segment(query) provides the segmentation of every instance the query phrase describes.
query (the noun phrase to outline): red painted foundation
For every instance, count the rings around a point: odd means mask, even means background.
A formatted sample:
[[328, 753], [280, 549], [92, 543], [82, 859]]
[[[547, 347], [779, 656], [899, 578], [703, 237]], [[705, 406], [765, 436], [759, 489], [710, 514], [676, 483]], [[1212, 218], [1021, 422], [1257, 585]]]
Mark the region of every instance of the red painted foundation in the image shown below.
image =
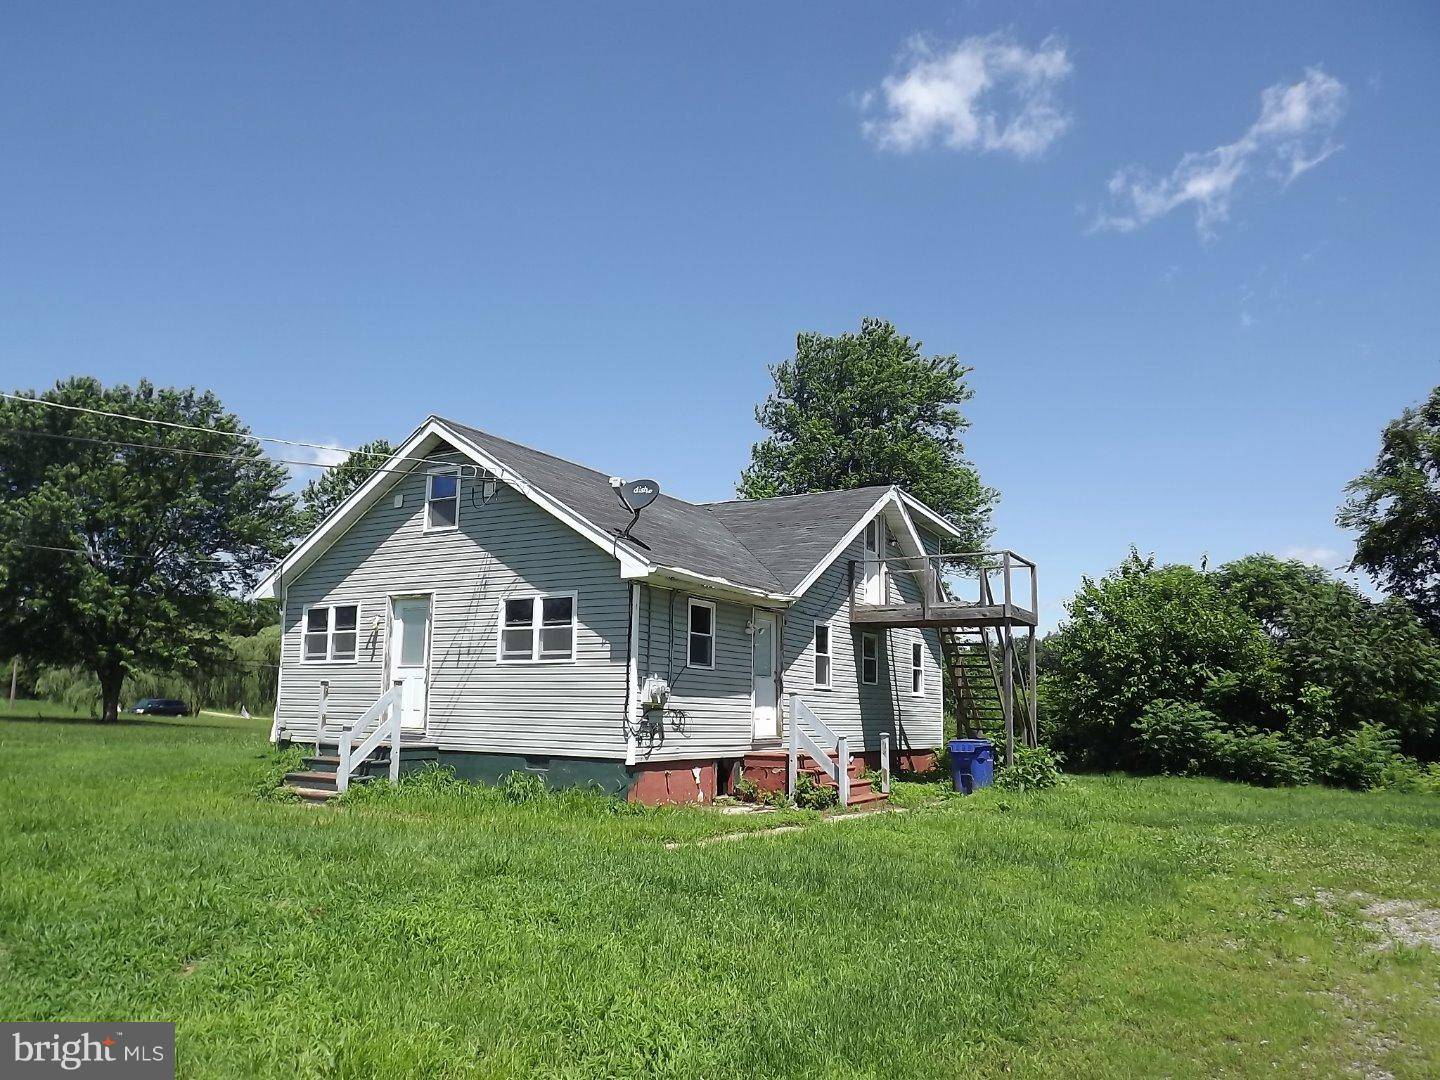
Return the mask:
[[699, 803], [706, 804], [713, 803], [717, 793], [717, 762], [712, 760], [637, 764], [632, 771], [634, 782], [628, 794], [628, 800], [653, 805]]

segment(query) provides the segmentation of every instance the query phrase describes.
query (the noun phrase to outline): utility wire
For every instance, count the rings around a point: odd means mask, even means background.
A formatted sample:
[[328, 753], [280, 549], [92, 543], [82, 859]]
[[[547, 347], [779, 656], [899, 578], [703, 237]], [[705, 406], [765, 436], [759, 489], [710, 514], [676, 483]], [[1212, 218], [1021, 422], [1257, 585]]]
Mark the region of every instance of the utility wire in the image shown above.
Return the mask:
[[[31, 543], [20, 541], [8, 541], [0, 540], [0, 547], [11, 546], [62, 553], [71, 553], [85, 555], [90, 557], [113, 558], [140, 560], [151, 558], [151, 556], [141, 555], [116, 554], [103, 556], [84, 548], [74, 548]], [[197, 561], [233, 567], [236, 565], [233, 560], [210, 557], [198, 557]]]
[[[0, 434], [16, 436], [28, 436], [116, 447], [121, 447], [238, 462], [234, 454], [181, 447], [172, 447], [140, 442], [25, 429], [0, 428]], [[329, 464], [281, 458], [268, 457], [267, 460], [278, 463], [330, 470], [341, 467], [344, 463]], [[428, 465], [453, 465], [454, 463], [432, 458], [402, 458], [398, 460], [422, 463]], [[413, 469], [377, 467], [371, 470], [373, 474], [410, 474]], [[458, 467], [477, 468], [477, 476], [479, 467], [462, 465]]]
[[[0, 398], [30, 404], [79, 413], [213, 435], [264, 442], [296, 446], [350, 455], [359, 454], [387, 459], [393, 455], [285, 438], [257, 435], [245, 432], [235, 432], [165, 420], [137, 416], [47, 400], [40, 398], [0, 391]], [[285, 463], [323, 467], [332, 467], [310, 462], [289, 461]], [[397, 460], [416, 462], [427, 462], [431, 459], [403, 457]]]

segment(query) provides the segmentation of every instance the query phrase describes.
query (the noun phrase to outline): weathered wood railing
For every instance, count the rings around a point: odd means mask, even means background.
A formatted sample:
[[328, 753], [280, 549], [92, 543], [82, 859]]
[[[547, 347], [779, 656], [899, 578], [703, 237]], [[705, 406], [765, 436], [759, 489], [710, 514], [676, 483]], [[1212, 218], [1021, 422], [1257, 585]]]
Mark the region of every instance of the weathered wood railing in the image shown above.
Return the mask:
[[[850, 786], [849, 772], [851, 760], [846, 737], [835, 733], [817, 717], [796, 693], [790, 693], [789, 748], [787, 778], [788, 793], [794, 798], [798, 777], [800, 752], [809, 755], [837, 785], [840, 806], [847, 806], [849, 802]], [[831, 741], [836, 757], [832, 760], [830, 747], [823, 746], [804, 729], [807, 723], [822, 738]]]
[[[852, 592], [855, 604], [862, 607], [885, 607], [903, 603], [919, 604], [922, 613], [937, 605], [956, 604], [979, 607], [993, 607], [1007, 614], [1019, 611], [1032, 615], [1038, 611], [1038, 584], [1036, 564], [1010, 549], [933, 555], [892, 557], [881, 559], [851, 560]], [[878, 599], [867, 599], [865, 581], [874, 578], [879, 570], [880, 594]], [[907, 600], [899, 582], [895, 580], [897, 575], [910, 579], [916, 584], [910, 592], [915, 598]]]
[[[336, 779], [336, 791], [346, 791], [353, 771], [367, 759], [382, 742], [389, 740], [389, 778], [392, 783], [398, 782], [400, 761], [402, 704], [405, 679], [396, 682], [352, 724], [344, 724], [340, 738]], [[356, 733], [372, 721], [378, 721], [374, 730], [357, 746], [353, 745]]]

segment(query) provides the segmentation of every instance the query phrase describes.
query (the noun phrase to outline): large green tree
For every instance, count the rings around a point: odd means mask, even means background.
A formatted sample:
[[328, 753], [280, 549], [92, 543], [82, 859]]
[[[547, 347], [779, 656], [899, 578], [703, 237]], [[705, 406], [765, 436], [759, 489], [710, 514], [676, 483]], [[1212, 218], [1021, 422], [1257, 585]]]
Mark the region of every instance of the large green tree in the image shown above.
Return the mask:
[[1440, 386], [1436, 387], [1420, 407], [1407, 409], [1384, 429], [1377, 463], [1347, 486], [1348, 497], [1336, 515], [1339, 525], [1358, 531], [1353, 565], [1363, 569], [1386, 591], [1407, 601], [1432, 630], [1440, 634]]
[[284, 493], [287, 474], [251, 440], [233, 437], [248, 431], [211, 392], [158, 388], [147, 382], [107, 387], [90, 378], [73, 378], [37, 396], [45, 401], [198, 428], [164, 426], [13, 400], [0, 401], [0, 655], [14, 651], [38, 663], [83, 666], [99, 679], [102, 720], [114, 721], [125, 676], [132, 671], [188, 672], [212, 662], [225, 651], [225, 632], [235, 625], [233, 596], [247, 588], [283, 550], [293, 527], [293, 497]]
[[756, 410], [756, 418], [771, 434], [752, 448], [752, 458], [737, 487], [743, 498], [759, 498], [897, 483], [948, 518], [963, 534], [966, 549], [983, 548], [991, 533], [990, 516], [997, 494], [982, 483], [975, 467], [966, 459], [961, 436], [970, 424], [959, 408], [974, 395], [965, 378], [971, 370], [953, 356], [924, 356], [921, 343], [902, 334], [888, 321], [866, 317], [858, 332], [833, 335], [811, 332], [798, 334], [794, 356], [770, 368], [775, 389]]
[[380, 467], [394, 452], [394, 447], [383, 438], [366, 443], [348, 455], [342, 463], [325, 469], [320, 476], [309, 481], [300, 492], [300, 507], [297, 516], [297, 532], [301, 534], [309, 533]]

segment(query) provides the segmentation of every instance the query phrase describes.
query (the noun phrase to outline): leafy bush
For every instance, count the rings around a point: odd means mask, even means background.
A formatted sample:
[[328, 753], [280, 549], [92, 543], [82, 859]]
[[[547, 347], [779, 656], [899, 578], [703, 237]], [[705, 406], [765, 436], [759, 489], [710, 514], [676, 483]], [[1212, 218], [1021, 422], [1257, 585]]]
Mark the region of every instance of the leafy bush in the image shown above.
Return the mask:
[[1061, 770], [1062, 757], [1046, 746], [1016, 748], [1014, 763], [1000, 768], [993, 785], [1001, 790], [1014, 791], [1042, 790], [1056, 786], [1066, 779]]
[[1215, 771], [1211, 774], [1220, 778], [1250, 783], [1262, 786], [1292, 786], [1308, 783], [1312, 777], [1310, 765], [1305, 755], [1280, 733], [1243, 730], [1239, 732], [1216, 732], [1211, 738], [1214, 754]]
[[800, 772], [796, 778], [795, 804], [800, 808], [821, 810], [835, 807], [838, 803], [838, 788], [822, 784], [809, 772]]
[[1370, 790], [1384, 785], [1388, 771], [1401, 759], [1398, 736], [1391, 730], [1377, 724], [1363, 723], [1360, 727], [1333, 738], [1315, 738], [1307, 744], [1315, 777], [1323, 783], [1358, 790]]
[[753, 781], [746, 778], [742, 778], [735, 783], [735, 791], [736, 797], [745, 802], [760, 805], [775, 807], [780, 807], [788, 804], [788, 798], [784, 792], [778, 791], [763, 791]]
[[1137, 743], [1137, 764], [1148, 771], [1177, 775], [1201, 775], [1209, 773], [1215, 768], [1217, 755], [1216, 737], [1222, 734], [1221, 724], [1214, 714], [1199, 704], [1164, 699], [1148, 704], [1134, 726]]

